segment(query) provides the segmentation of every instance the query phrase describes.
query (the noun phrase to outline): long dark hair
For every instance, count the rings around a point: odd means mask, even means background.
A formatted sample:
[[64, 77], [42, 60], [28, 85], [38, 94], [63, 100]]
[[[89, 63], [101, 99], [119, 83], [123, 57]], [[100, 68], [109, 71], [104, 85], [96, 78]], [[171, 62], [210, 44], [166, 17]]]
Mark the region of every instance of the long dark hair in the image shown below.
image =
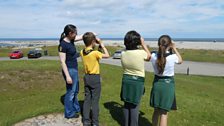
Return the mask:
[[[69, 24], [65, 26], [64, 29], [64, 30], [61, 35], [59, 42], [61, 42], [65, 37], [69, 35], [70, 32], [75, 33], [77, 33], [77, 29], [76, 26], [72, 25], [73, 24]], [[74, 42], [74, 40], [70, 41], [73, 42]]]
[[138, 49], [138, 45], [142, 44], [141, 43], [141, 37], [139, 33], [133, 30], [128, 32], [127, 32], [124, 39], [124, 45], [125, 45], [127, 50], [133, 50]]
[[164, 70], [166, 63], [166, 53], [167, 49], [171, 44], [172, 43], [171, 40], [172, 40], [170, 36], [166, 35], [162, 35], [162, 37], [161, 35], [158, 41], [158, 47], [159, 45], [158, 52], [158, 57], [156, 62], [157, 66], [157, 67], [159, 74], [161, 74], [165, 71]]

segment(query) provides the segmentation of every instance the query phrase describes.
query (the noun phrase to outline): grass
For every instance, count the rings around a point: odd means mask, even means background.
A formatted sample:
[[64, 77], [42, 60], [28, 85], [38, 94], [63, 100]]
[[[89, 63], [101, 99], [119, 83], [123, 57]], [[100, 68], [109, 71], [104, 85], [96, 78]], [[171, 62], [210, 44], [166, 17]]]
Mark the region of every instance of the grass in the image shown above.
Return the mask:
[[[220, 63], [224, 64], [224, 50], [205, 50], [187, 49], [179, 49], [180, 52], [182, 56], [185, 61], [192, 61], [203, 62]], [[48, 46], [43, 48], [44, 50], [48, 50], [48, 55], [51, 56], [56, 56], [58, 55], [57, 46]], [[0, 48], [0, 57], [7, 57], [10, 51], [11, 53], [12, 49], [12, 48]], [[122, 49], [122, 47], [118, 46], [107, 46], [109, 52], [111, 56], [112, 56], [115, 51], [118, 50]], [[78, 52], [85, 47], [81, 45], [77, 45], [76, 48]], [[24, 48], [26, 49], [21, 49], [23, 52], [25, 57], [26, 55], [30, 49]], [[151, 50], [158, 50], [155, 48], [151, 48]]]
[[[35, 60], [24, 61], [0, 61], [0, 67], [0, 126], [9, 126], [17, 122], [27, 118], [47, 113], [58, 112], [63, 112], [63, 107], [60, 101], [60, 96], [65, 93], [65, 88], [64, 81], [61, 75], [61, 70], [59, 61]], [[222, 98], [224, 94], [223, 90], [224, 88], [224, 77], [195, 76], [177, 75], [175, 76], [176, 83], [176, 92], [178, 111], [169, 113], [169, 125], [184, 126], [192, 125], [193, 126], [220, 126], [224, 125], [223, 119], [224, 107], [224, 102]], [[100, 122], [102, 126], [118, 126], [122, 124], [122, 108], [123, 102], [121, 102], [119, 96], [120, 92], [122, 71], [121, 67], [113, 66], [103, 64], [101, 65], [102, 89], [100, 104]], [[146, 92], [141, 101], [140, 112], [140, 126], [151, 125], [151, 118], [153, 110], [149, 105], [149, 99], [152, 81], [153, 77], [152, 73], [146, 73], [146, 79], [145, 84]], [[79, 67], [80, 87], [79, 100], [82, 102], [84, 98], [83, 87], [83, 79], [82, 81], [83, 74], [82, 65], [80, 62]]]
[[180, 49], [180, 52], [184, 60], [192, 61], [205, 62], [223, 63], [224, 63], [224, 51], [222, 50], [203, 50], [187, 49]]

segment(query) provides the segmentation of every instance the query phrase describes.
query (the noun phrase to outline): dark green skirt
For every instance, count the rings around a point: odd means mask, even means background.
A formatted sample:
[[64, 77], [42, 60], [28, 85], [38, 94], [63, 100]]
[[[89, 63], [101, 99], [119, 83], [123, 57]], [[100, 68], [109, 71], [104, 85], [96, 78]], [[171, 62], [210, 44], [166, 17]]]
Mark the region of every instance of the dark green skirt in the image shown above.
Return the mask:
[[175, 91], [175, 85], [174, 78], [172, 77], [160, 77], [156, 76], [154, 77], [153, 86], [151, 91], [150, 102], [150, 106], [155, 107], [153, 108], [158, 108], [163, 109], [168, 111], [172, 110], [176, 110], [176, 106]]
[[143, 77], [131, 75], [123, 74], [122, 83], [121, 92], [120, 96], [122, 101], [128, 102], [133, 104], [138, 105], [140, 102], [142, 96], [144, 92], [144, 84], [145, 78]]

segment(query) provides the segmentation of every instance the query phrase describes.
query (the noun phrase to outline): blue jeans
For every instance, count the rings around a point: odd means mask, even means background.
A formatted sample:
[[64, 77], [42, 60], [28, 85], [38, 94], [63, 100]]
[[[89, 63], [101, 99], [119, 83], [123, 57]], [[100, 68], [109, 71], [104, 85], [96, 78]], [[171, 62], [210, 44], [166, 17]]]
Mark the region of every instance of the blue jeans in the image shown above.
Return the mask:
[[63, 71], [63, 76], [66, 82], [66, 92], [64, 100], [65, 113], [63, 114], [65, 114], [65, 118], [69, 118], [74, 117], [76, 113], [80, 112], [80, 107], [77, 96], [79, 91], [79, 85], [78, 70], [73, 68], [68, 68], [69, 75], [71, 76], [73, 83], [74, 84], [67, 84], [66, 77]]

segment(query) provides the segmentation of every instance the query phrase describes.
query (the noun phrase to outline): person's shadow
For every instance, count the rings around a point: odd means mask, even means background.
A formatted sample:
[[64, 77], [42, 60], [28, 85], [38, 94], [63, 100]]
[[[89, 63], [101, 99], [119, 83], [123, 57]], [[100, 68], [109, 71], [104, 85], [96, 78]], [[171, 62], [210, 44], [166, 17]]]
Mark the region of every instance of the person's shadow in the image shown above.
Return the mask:
[[[105, 108], [107, 108], [110, 112], [111, 115], [114, 120], [118, 122], [121, 126], [124, 126], [124, 118], [122, 118], [123, 116], [123, 110], [122, 107], [124, 106], [116, 102], [112, 101], [104, 103]], [[151, 122], [149, 122], [147, 118], [143, 117], [144, 113], [140, 111], [139, 118], [139, 126], [152, 126]]]
[[65, 95], [64, 93], [60, 98], [60, 101], [62, 105], [64, 105], [64, 101]]

